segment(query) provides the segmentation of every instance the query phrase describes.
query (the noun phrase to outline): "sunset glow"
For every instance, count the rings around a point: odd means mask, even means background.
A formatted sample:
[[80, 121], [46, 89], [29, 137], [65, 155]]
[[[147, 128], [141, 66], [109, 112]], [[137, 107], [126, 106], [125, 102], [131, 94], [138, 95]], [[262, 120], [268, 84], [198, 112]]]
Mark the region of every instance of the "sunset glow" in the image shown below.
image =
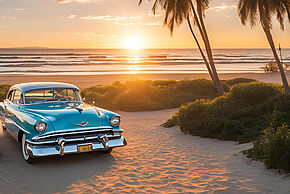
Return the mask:
[[[154, 16], [150, 11], [152, 7], [153, 2], [144, 1], [143, 5], [138, 7], [138, 0], [48, 0], [44, 1], [20, 0], [2, 0], [0, 3], [0, 32], [1, 40], [0, 47], [4, 48], [11, 47], [31, 47], [35, 46], [39, 47], [60, 48], [105, 48], [128, 49], [159, 48], [196, 48], [186, 24], [177, 27], [172, 36], [167, 28], [163, 26], [164, 14], [161, 10]], [[233, 0], [210, 1], [210, 7], [206, 12], [205, 20], [213, 48], [270, 48], [261, 28], [259, 27], [252, 29], [248, 26], [242, 26], [237, 11], [237, 1]], [[290, 27], [288, 22], [285, 23], [285, 32], [281, 31], [278, 26], [276, 20], [274, 20], [273, 33], [275, 36], [275, 41], [281, 44], [285, 48], [290, 48]]]
[[145, 47], [145, 43], [143, 39], [143, 38], [136, 36], [132, 36], [127, 38], [125, 44], [127, 45], [124, 45], [124, 48], [129, 49], [144, 49]]

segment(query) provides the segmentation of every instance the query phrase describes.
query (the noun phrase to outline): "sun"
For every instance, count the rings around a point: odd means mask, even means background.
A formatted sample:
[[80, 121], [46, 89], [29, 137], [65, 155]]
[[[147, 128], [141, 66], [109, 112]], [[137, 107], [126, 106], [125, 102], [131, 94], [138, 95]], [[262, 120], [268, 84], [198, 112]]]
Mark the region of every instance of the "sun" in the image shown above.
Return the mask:
[[127, 37], [125, 41], [125, 47], [126, 49], [130, 49], [134, 50], [133, 49], [137, 50], [140, 49], [144, 49], [145, 45], [145, 42], [143, 37], [135, 36], [129, 36], [131, 37]]

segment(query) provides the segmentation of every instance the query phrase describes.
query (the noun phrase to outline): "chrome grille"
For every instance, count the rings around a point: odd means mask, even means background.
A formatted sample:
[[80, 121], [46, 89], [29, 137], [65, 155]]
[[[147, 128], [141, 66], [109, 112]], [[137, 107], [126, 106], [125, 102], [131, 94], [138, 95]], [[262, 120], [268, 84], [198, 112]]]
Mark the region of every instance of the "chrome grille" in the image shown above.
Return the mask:
[[67, 139], [65, 140], [84, 139], [92, 137], [96, 137], [100, 135], [114, 135], [114, 132], [111, 130], [107, 130], [105, 131], [99, 131], [89, 132], [73, 134], [63, 134], [58, 136], [58, 135], [52, 137], [48, 137], [37, 140], [37, 142], [41, 142], [54, 141], [56, 142], [58, 138], [60, 138], [61, 137]]

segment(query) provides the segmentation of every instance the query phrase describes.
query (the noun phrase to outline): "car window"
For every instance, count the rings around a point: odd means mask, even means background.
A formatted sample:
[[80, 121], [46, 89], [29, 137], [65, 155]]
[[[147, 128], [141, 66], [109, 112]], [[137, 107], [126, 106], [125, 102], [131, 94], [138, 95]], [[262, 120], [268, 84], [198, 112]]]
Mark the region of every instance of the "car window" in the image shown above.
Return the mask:
[[53, 98], [53, 93], [49, 93], [49, 90], [35, 90], [37, 91], [33, 91], [27, 92], [25, 94], [25, 99], [26, 103], [37, 101], [41, 101], [48, 100]]
[[40, 101], [56, 101], [60, 100], [79, 101], [81, 99], [78, 91], [77, 90], [69, 89], [55, 88], [57, 89], [45, 89], [30, 91], [25, 93], [25, 101], [26, 103], [30, 103]]
[[13, 101], [13, 103], [18, 103], [16, 102], [22, 103], [21, 96], [22, 93], [18, 90], [15, 90]]
[[15, 90], [11, 90], [8, 95], [7, 98], [8, 100], [13, 101], [13, 97]]

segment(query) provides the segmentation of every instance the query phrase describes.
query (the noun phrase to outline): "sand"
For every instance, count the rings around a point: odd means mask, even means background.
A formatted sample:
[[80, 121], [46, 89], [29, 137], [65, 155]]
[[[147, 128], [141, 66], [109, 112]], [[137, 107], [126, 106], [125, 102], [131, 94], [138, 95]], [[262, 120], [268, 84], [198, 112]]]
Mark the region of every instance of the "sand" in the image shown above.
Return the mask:
[[[0, 74], [0, 84], [13, 84], [26, 82], [45, 81], [53, 81], [71, 83], [76, 85], [81, 88], [87, 87], [95, 85], [104, 85], [113, 83], [115, 81], [119, 81], [123, 82], [133, 80], [161, 80], [176, 79], [174, 80], [190, 79], [205, 78], [209, 79], [209, 74], [141, 74], [107, 75], [16, 75], [12, 74], [10, 75]], [[230, 79], [243, 77], [244, 78], [251, 78], [260, 81], [268, 83], [281, 83], [281, 78], [280, 73], [235, 73], [231, 74], [219, 74], [221, 79]], [[290, 73], [288, 70], [287, 75], [289, 81], [290, 79]]]
[[205, 192], [230, 193], [244, 192], [263, 193], [288, 193], [290, 189], [290, 178], [283, 175], [275, 174], [274, 170], [268, 170], [259, 162], [250, 161], [239, 152], [249, 148], [251, 144], [238, 145], [233, 142], [205, 139], [182, 134], [178, 127], [167, 129], [159, 126], [178, 109], [159, 111], [131, 113], [119, 112], [123, 117], [122, 126], [125, 130], [124, 134], [128, 142], [126, 147], [116, 149], [109, 155], [96, 152], [59, 157], [41, 159], [37, 164], [29, 165], [21, 159], [20, 145], [7, 133], [0, 130], [0, 193], [102, 193], [106, 192], [121, 193], [180, 193], [184, 192], [201, 193]]

